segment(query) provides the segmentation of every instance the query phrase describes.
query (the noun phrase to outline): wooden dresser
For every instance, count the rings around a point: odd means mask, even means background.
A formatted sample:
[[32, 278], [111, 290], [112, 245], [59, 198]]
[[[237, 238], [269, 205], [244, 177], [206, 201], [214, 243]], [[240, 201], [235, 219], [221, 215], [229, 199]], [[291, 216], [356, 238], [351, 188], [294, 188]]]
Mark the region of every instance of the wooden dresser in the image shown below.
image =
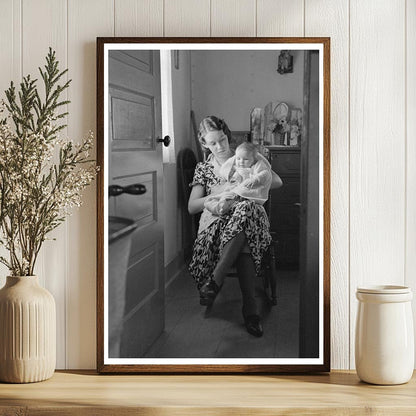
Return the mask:
[[300, 222], [299, 218], [300, 206], [300, 170], [301, 158], [300, 147], [282, 146], [268, 146], [269, 158], [273, 169], [281, 178], [284, 186], [271, 192], [271, 230], [275, 232], [277, 237], [278, 242], [277, 259], [279, 268], [299, 268], [299, 242]]

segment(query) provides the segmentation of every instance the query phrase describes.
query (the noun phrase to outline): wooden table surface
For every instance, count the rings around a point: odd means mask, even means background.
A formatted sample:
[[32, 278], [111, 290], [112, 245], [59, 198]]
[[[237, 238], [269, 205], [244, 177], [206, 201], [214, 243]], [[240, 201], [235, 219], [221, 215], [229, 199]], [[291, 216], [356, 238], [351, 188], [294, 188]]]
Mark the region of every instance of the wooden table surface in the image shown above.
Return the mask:
[[26, 384], [0, 384], [0, 415], [122, 415], [223, 415], [390, 415], [416, 415], [416, 374], [408, 384], [393, 386], [378, 386], [365, 384], [359, 381], [354, 372], [334, 372], [330, 374], [310, 375], [263, 375], [231, 376], [207, 375], [203, 376], [155, 375], [98, 375], [92, 371], [58, 371], [51, 379], [40, 383]]

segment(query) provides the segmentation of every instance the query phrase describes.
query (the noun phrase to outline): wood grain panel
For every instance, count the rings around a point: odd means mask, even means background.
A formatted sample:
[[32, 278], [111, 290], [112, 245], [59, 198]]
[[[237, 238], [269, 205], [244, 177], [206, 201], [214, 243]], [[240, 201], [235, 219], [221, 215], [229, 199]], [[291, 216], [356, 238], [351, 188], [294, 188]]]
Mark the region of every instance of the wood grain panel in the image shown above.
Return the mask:
[[349, 60], [349, 16], [348, 3], [343, 0], [307, 0], [305, 4], [305, 36], [329, 36], [331, 40], [331, 184], [331, 364], [332, 368], [349, 368], [349, 204]]
[[[0, 99], [5, 99], [4, 91], [9, 87], [12, 80], [18, 84], [21, 79], [22, 70], [21, 65], [21, 5], [21, 0], [5, 0], [1, 2], [0, 25]], [[6, 283], [6, 277], [9, 273], [7, 268], [0, 263], [0, 288]], [[0, 249], [0, 254], [8, 259], [8, 253], [2, 246]]]
[[243, 36], [247, 37], [256, 36], [256, 0], [211, 0], [211, 36], [238, 37]]
[[[152, 245], [133, 256], [128, 267], [126, 275], [126, 281], [125, 314], [124, 320], [126, 320], [140, 308], [143, 307], [147, 298], [156, 294], [159, 287], [159, 276], [153, 272], [156, 268], [158, 251], [156, 245]], [[136, 234], [140, 232], [139, 230]]]
[[[406, 12], [407, 18], [406, 27], [407, 31], [406, 36], [406, 55], [407, 59], [406, 78], [407, 105], [406, 118], [407, 123], [406, 128], [406, 229], [406, 257], [405, 284], [411, 287], [415, 293], [416, 289], [416, 214], [416, 142], [415, 140], [416, 134], [416, 51], [415, 47], [416, 43], [416, 0], [411, 0], [406, 2], [407, 7]], [[414, 296], [413, 303], [413, 308], [414, 320], [416, 323], [416, 299]]]
[[[350, 28], [351, 54], [350, 60], [350, 194], [350, 306], [351, 331], [350, 336], [350, 366], [354, 369], [354, 335], [357, 304], [355, 293], [357, 286], [385, 283], [396, 284], [404, 284], [405, 224], [404, 210], [405, 206], [405, 57], [404, 45], [405, 0], [380, 2], [375, 0], [365, 2], [351, 0]], [[387, 21], [389, 30], [384, 27]]]
[[[66, 292], [67, 298], [67, 320], [66, 324], [67, 338], [67, 368], [96, 368], [96, 339], [95, 334], [96, 322], [95, 318], [96, 308], [96, 185], [95, 182], [85, 190], [83, 197], [83, 206], [74, 212], [68, 220], [68, 245], [70, 249], [70, 259], [67, 266], [68, 279]], [[70, 69], [69, 77], [73, 79], [69, 91], [69, 97], [71, 101], [69, 105], [68, 134], [75, 142], [79, 142], [90, 130], [95, 131], [96, 117], [96, 36], [112, 36], [114, 32], [114, 0], [68, 0], [68, 65]]]
[[[66, 0], [40, 0], [35, 2], [28, 0], [22, 0], [22, 37], [23, 75], [32, 74], [34, 78], [40, 78], [38, 67], [44, 65], [49, 46], [55, 50], [57, 59], [60, 63], [60, 70], [67, 68], [67, 25]], [[40, 283], [52, 293], [56, 301], [57, 319], [57, 368], [66, 368], [66, 296], [67, 264], [73, 259], [67, 240], [69, 224], [65, 223], [49, 234], [50, 240], [55, 237], [56, 241], [45, 241], [41, 251], [35, 272], [39, 277]], [[61, 137], [67, 136], [67, 128], [61, 131]], [[65, 99], [67, 95], [66, 91], [61, 98]]]
[[183, 36], [187, 37], [198, 36], [210, 36], [211, 32], [210, 25], [210, 0], [199, 0], [196, 4], [195, 0], [170, 0], [164, 2], [164, 36]]
[[152, 51], [146, 50], [117, 51], [115, 50], [110, 52], [110, 56], [114, 59], [126, 64], [143, 72], [152, 73], [153, 69], [152, 58]]
[[20, 415], [27, 414], [32, 416], [57, 415], [75, 415], [79, 416], [96, 415], [156, 415], [187, 416], [191, 415], [268, 416], [306, 415], [311, 416], [357, 416], [368, 415], [391, 416], [414, 416], [416, 409], [416, 399], [415, 395], [416, 379], [415, 374], [409, 383], [399, 386], [374, 386], [360, 382], [355, 372], [333, 372], [329, 374], [272, 376], [268, 375], [220, 376], [188, 375], [184, 376], [136, 375], [122, 375], [102, 376], [92, 372], [72, 372], [56, 372], [52, 379], [43, 383], [17, 385], [7, 384], [2, 385], [2, 405], [0, 409], [0, 415]]
[[112, 132], [112, 142], [111, 144], [112, 150], [148, 150], [153, 149], [155, 137], [154, 138], [155, 128], [153, 123], [154, 115], [154, 97], [120, 90], [115, 87], [110, 89], [111, 97], [109, 104], [111, 114], [110, 125]]
[[115, 0], [115, 36], [134, 36], [138, 37], [147, 36], [163, 36], [163, 0]]
[[283, 37], [284, 36], [304, 36], [304, 0], [294, 0], [289, 2], [285, 0], [257, 0], [257, 36]]

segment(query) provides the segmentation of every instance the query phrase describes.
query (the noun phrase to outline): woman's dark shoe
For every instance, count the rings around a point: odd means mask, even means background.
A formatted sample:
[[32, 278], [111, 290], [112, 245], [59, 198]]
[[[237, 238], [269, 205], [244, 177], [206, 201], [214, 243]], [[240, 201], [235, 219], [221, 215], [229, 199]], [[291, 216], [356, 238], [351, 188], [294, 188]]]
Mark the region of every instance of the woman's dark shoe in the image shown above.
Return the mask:
[[212, 305], [215, 299], [221, 288], [217, 285], [215, 281], [211, 280], [210, 280], [204, 284], [200, 289], [199, 291], [200, 295], [200, 304], [204, 306], [208, 306]]
[[245, 318], [245, 324], [247, 331], [247, 332], [256, 337], [261, 337], [263, 334], [263, 329], [260, 318], [258, 315], [251, 315], [246, 317]]

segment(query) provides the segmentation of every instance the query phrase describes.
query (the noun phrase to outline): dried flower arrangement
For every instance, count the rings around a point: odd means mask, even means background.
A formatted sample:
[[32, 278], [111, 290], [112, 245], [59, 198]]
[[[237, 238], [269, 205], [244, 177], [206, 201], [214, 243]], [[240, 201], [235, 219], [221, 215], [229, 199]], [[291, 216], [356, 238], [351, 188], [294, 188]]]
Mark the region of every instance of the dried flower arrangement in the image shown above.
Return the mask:
[[69, 214], [72, 207], [81, 205], [81, 193], [95, 178], [97, 168], [94, 160], [90, 159], [89, 153], [93, 144], [93, 136], [91, 132], [79, 145], [67, 140], [60, 139], [59, 132], [67, 125], [57, 123], [69, 113], [60, 111], [69, 101], [60, 99], [61, 94], [69, 87], [70, 80], [61, 85], [57, 84], [68, 69], [60, 72], [54, 51], [50, 47], [44, 70], [39, 69], [44, 85], [44, 95], [42, 99], [37, 88], [37, 81], [29, 76], [23, 77], [18, 93], [12, 81], [6, 92], [7, 102], [0, 103], [0, 243], [9, 251], [10, 259], [0, 256], [0, 262], [7, 266], [12, 276], [32, 276], [40, 249], [48, 234], [62, 223]]

